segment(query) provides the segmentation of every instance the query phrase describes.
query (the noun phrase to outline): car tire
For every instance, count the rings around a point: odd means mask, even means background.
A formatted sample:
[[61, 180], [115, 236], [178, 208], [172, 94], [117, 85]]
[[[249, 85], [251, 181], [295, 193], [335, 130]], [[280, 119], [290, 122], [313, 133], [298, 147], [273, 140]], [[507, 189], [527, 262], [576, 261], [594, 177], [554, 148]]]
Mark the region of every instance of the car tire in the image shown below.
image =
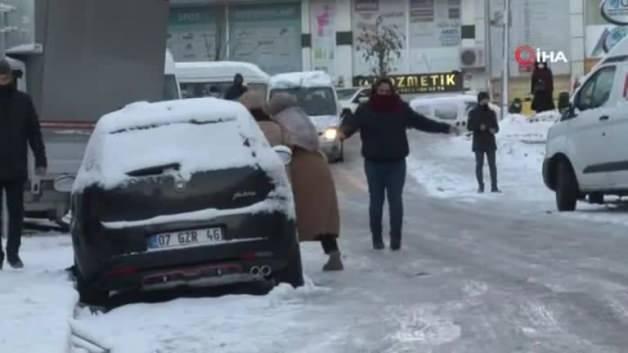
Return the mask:
[[99, 306], [104, 306], [108, 303], [109, 299], [109, 293], [106, 291], [95, 287], [86, 282], [77, 267], [75, 265], [76, 288], [79, 293], [80, 301], [81, 302], [88, 305]]
[[556, 199], [557, 207], [560, 212], [568, 212], [575, 211], [578, 197], [579, 194], [577, 181], [571, 165], [566, 161], [559, 161], [557, 166], [556, 193]]
[[292, 287], [296, 288], [300, 287], [304, 285], [304, 280], [300, 248], [297, 240], [294, 246], [289, 255], [288, 262], [287, 260], [288, 265], [282, 270], [275, 273], [274, 279], [277, 284], [284, 283], [290, 284]]

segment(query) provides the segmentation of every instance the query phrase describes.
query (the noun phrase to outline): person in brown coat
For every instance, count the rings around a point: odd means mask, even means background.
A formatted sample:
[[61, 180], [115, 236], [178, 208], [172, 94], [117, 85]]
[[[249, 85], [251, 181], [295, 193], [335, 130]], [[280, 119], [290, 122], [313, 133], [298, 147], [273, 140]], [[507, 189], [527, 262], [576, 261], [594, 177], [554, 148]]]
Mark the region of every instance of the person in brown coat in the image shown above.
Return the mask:
[[298, 105], [297, 100], [289, 94], [276, 94], [270, 100], [268, 110], [273, 120], [279, 124], [287, 137], [287, 141], [293, 152], [292, 161], [290, 167], [290, 175], [295, 201], [297, 220], [297, 225], [300, 241], [320, 241], [324, 251], [330, 258], [323, 268], [324, 271], [339, 271], [344, 269], [337, 241], [340, 226], [339, 211], [335, 186], [327, 160], [320, 151], [316, 129], [309, 118]]
[[287, 138], [283, 132], [282, 128], [277, 122], [273, 121], [267, 113], [267, 106], [263, 95], [254, 91], [248, 91], [241, 96], [239, 100], [249, 111], [258, 124], [271, 146], [284, 145], [288, 144]]

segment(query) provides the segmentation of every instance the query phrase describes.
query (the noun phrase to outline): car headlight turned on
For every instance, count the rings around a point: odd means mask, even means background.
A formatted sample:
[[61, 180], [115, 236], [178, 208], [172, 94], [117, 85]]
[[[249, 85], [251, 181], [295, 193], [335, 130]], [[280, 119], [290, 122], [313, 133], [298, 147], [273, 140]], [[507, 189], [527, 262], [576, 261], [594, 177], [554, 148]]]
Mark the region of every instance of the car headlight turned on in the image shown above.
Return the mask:
[[324, 131], [323, 135], [326, 140], [332, 141], [337, 139], [338, 133], [338, 132], [336, 128], [329, 128]]

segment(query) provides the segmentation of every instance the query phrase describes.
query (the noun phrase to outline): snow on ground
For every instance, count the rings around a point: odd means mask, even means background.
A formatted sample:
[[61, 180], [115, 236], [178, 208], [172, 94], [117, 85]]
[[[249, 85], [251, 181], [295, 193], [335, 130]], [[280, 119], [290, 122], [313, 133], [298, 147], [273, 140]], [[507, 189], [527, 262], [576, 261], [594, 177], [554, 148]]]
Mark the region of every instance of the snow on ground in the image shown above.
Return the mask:
[[0, 352], [46, 353], [64, 353], [68, 351], [70, 332], [68, 321], [72, 316], [78, 296], [64, 269], [72, 263], [71, 238], [62, 236], [39, 236], [31, 238], [23, 238], [21, 256], [26, 266], [23, 270], [9, 269], [6, 263], [3, 271], [0, 272], [0, 311], [2, 318], [0, 322]]
[[[507, 115], [501, 123], [497, 139], [498, 148], [497, 156], [499, 188], [504, 192], [500, 194], [487, 193], [478, 194], [475, 176], [475, 165], [474, 156], [471, 150], [471, 136], [445, 138], [431, 135], [422, 135], [410, 138], [413, 152], [408, 160], [408, 173], [418, 181], [429, 195], [434, 197], [474, 203], [490, 202], [497, 203], [504, 207], [516, 208], [524, 212], [546, 212], [553, 213], [555, 209], [555, 195], [544, 185], [542, 177], [542, 165], [545, 153], [545, 143], [548, 131], [559, 116], [557, 112], [541, 113], [531, 118], [515, 114]], [[615, 224], [628, 225], [628, 208], [625, 203], [612, 203], [605, 205], [592, 205], [580, 202], [578, 206], [578, 211], [572, 214], [566, 213], [561, 216]], [[486, 186], [490, 185], [487, 163], [485, 162], [484, 179]], [[426, 139], [431, 143], [424, 143]]]
[[[498, 168], [498, 178], [500, 186], [510, 199], [534, 201], [549, 201], [553, 195], [545, 191], [541, 173], [547, 131], [553, 122], [546, 121], [532, 123], [523, 115], [508, 115], [500, 125], [500, 131], [497, 138], [498, 148], [497, 156]], [[475, 177], [475, 169], [474, 155], [471, 150], [471, 137], [467, 135], [443, 139], [439, 136], [420, 136], [421, 139], [431, 139], [434, 143], [418, 145], [418, 141], [411, 141], [414, 150], [409, 161], [409, 171], [431, 196], [442, 198], [455, 198], [474, 202], [480, 199], [500, 197], [489, 193], [478, 195]], [[488, 167], [485, 167], [485, 183], [489, 185]]]

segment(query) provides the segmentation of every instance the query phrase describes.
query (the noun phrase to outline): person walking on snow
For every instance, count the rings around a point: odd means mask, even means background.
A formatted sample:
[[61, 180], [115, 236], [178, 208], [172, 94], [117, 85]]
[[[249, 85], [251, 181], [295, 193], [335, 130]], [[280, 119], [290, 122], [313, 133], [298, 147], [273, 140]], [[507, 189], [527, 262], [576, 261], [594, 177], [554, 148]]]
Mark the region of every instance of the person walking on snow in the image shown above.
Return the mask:
[[[14, 84], [12, 70], [7, 60], [0, 60], [0, 196], [5, 193], [8, 212], [8, 234], [6, 244], [6, 254], [9, 265], [14, 268], [23, 268], [23, 263], [19, 256], [19, 249], [21, 241], [24, 208], [23, 203], [24, 184], [28, 178], [27, 160], [28, 156], [27, 147], [29, 144], [35, 158], [36, 174], [40, 176], [45, 175], [47, 164], [45, 150], [37, 114], [31, 99], [28, 95], [17, 90]], [[0, 245], [0, 270], [3, 264], [5, 255]]]
[[433, 133], [458, 133], [457, 129], [447, 124], [434, 121], [416, 112], [396, 94], [391, 79], [381, 78], [373, 85], [369, 101], [359, 106], [354, 114], [344, 119], [341, 125], [339, 135], [342, 141], [359, 131], [362, 139], [362, 154], [365, 160], [365, 168], [370, 198], [369, 203], [370, 228], [374, 250], [384, 249], [385, 245], [382, 236], [382, 217], [384, 201], [387, 193], [390, 213], [390, 246], [393, 251], [400, 250], [402, 241], [403, 205], [402, 197], [406, 174], [406, 158], [409, 154], [409, 147], [406, 130], [412, 128]]
[[238, 72], [234, 77], [233, 83], [226, 92], [225, 97], [226, 100], [238, 100], [243, 94], [247, 92], [247, 88], [244, 84], [244, 80], [243, 76]]
[[317, 130], [308, 116], [298, 105], [296, 98], [288, 94], [280, 93], [273, 95], [269, 103], [268, 112], [274, 121], [279, 124], [285, 136], [286, 144], [291, 147], [293, 153], [289, 171], [295, 202], [297, 227], [300, 241], [320, 241], [324, 251], [329, 257], [328, 261], [323, 267], [323, 271], [340, 271], [344, 269], [337, 240], [340, 229], [340, 220], [338, 203], [335, 185], [327, 160], [320, 150]]
[[499, 130], [499, 126], [495, 112], [489, 106], [490, 96], [485, 92], [478, 93], [478, 106], [470, 111], [467, 126], [468, 130], [473, 133], [472, 150], [475, 154], [476, 166], [476, 176], [478, 184], [478, 192], [483, 194], [484, 190], [483, 168], [485, 156], [487, 157], [489, 166], [491, 181], [491, 192], [499, 192], [497, 180], [496, 153], [497, 148], [495, 135]]

